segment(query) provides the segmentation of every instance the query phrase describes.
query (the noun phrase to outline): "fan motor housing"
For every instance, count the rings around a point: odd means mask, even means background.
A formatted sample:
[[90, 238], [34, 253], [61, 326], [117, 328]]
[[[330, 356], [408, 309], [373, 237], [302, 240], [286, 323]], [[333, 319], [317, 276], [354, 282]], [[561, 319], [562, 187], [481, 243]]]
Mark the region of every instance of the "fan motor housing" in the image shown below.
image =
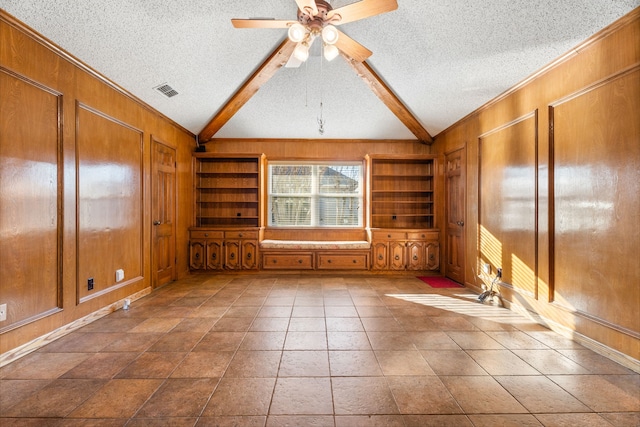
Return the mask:
[[298, 21], [303, 25], [311, 27], [316, 26], [320, 29], [324, 26], [324, 23], [327, 18], [329, 12], [333, 9], [331, 5], [327, 2], [323, 0], [316, 0], [316, 5], [318, 12], [318, 14], [314, 16], [305, 10], [298, 10]]

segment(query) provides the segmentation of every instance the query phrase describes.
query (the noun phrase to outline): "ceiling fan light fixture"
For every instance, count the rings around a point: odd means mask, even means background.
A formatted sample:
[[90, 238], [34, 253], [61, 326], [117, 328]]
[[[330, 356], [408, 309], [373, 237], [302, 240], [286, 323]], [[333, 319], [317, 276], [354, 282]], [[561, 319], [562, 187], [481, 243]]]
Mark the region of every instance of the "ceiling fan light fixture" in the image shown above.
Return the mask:
[[323, 53], [325, 58], [327, 61], [331, 61], [336, 58], [339, 54], [339, 50], [338, 49], [335, 45], [325, 44], [323, 49]]
[[292, 42], [299, 43], [303, 41], [307, 35], [307, 29], [303, 25], [298, 23], [293, 23], [290, 27], [288, 31], [288, 37]]
[[338, 39], [339, 35], [339, 33], [336, 27], [332, 25], [327, 25], [323, 28], [322, 33], [322, 38], [325, 43], [329, 45], [332, 45], [336, 43]]
[[309, 51], [310, 45], [306, 42], [301, 42], [296, 46], [293, 52], [294, 57], [300, 61], [300, 62], [304, 62], [308, 59], [309, 55]]

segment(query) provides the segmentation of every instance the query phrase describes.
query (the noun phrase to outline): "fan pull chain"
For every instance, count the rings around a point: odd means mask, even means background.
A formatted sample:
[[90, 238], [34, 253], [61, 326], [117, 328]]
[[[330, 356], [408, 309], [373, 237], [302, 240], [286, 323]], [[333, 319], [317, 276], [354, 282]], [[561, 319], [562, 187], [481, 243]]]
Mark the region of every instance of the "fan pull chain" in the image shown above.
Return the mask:
[[323, 79], [323, 64], [324, 60], [321, 54], [320, 60], [321, 64], [320, 65], [320, 80], [319, 78], [320, 86], [320, 114], [317, 120], [319, 128], [318, 129], [320, 135], [324, 135], [324, 129], [325, 121], [323, 118], [323, 86], [324, 88]]

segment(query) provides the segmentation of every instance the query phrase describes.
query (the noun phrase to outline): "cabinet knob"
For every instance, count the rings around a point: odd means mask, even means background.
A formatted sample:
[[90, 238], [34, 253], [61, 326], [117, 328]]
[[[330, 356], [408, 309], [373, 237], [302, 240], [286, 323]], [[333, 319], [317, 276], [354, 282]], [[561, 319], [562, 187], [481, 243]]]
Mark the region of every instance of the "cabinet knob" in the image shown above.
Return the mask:
[[378, 258], [379, 260], [383, 260], [383, 256], [381, 255], [379, 255]]
[[248, 259], [251, 259], [252, 255], [251, 253], [248, 253], [247, 256]]
[[215, 260], [217, 256], [216, 252], [215, 254], [214, 252], [211, 256], [213, 260]]
[[208, 233], [205, 233], [204, 236], [207, 237], [209, 236]]
[[277, 263], [277, 260], [275, 259], [274, 258], [272, 262], [275, 264]]
[[399, 260], [400, 259], [398, 254], [397, 256], [396, 254], [395, 259], [395, 260]]
[[200, 255], [199, 253], [195, 253], [194, 258], [199, 259]]
[[353, 262], [355, 265], [357, 262], [357, 260], [354, 259]]
[[299, 261], [298, 259], [298, 263], [301, 264], [304, 262], [300, 259]]
[[231, 259], [235, 259], [235, 253], [231, 253], [230, 256]]
[[413, 258], [413, 260], [418, 260], [418, 259], [417, 255], [414, 255]]
[[332, 262], [330, 258], [327, 262], [330, 263]]
[[239, 237], [242, 238], [243, 236], [243, 234], [241, 233], [239, 233]]
[[391, 235], [386, 236], [389, 238], [391, 238]]

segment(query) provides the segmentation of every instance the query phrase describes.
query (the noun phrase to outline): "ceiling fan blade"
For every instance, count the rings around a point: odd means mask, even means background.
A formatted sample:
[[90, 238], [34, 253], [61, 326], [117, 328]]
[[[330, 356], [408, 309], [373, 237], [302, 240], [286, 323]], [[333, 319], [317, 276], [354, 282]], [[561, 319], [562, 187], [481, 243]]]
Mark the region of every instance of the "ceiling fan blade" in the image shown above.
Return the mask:
[[333, 10], [328, 13], [327, 19], [329, 20], [334, 17], [340, 16], [342, 18], [331, 23], [337, 25], [339, 25], [389, 12], [397, 9], [398, 5], [396, 0], [362, 0]]
[[298, 21], [285, 20], [264, 19], [232, 19], [231, 22], [235, 28], [287, 28]]
[[298, 59], [292, 54], [289, 59], [287, 63], [283, 66], [286, 68], [299, 68], [302, 64], [303, 62]]
[[299, 10], [305, 12], [303, 11], [308, 10], [310, 12], [312, 16], [317, 16], [318, 12], [317, 6], [315, 0], [296, 0], [296, 4], [298, 5]]
[[358, 62], [363, 62], [372, 55], [372, 52], [368, 49], [343, 33], [344, 32], [339, 31], [339, 36], [337, 41], [335, 45], [338, 49], [346, 55], [350, 57]]

